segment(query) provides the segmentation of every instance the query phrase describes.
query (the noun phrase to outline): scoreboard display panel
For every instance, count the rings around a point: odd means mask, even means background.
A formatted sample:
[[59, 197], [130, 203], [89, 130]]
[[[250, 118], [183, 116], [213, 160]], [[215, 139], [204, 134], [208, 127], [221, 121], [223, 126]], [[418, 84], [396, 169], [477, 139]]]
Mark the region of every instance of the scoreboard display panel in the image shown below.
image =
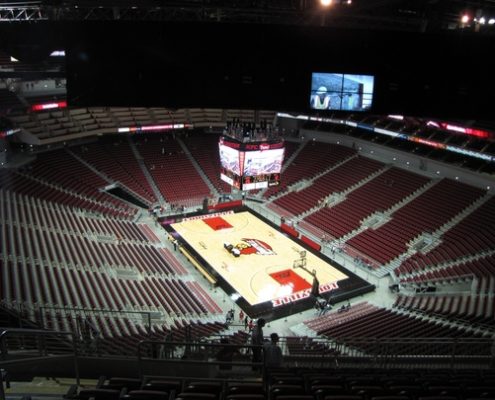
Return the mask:
[[220, 175], [222, 180], [234, 187], [240, 190], [252, 190], [265, 188], [279, 184], [284, 155], [284, 141], [278, 140], [273, 142], [249, 143], [244, 143], [236, 141], [230, 138], [221, 137], [219, 143], [219, 149], [221, 168]]

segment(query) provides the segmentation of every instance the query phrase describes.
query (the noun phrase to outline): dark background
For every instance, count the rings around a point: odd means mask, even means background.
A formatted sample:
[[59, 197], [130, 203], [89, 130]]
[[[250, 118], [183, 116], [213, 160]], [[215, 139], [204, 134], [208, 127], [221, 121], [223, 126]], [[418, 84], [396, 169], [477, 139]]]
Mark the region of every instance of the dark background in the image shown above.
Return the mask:
[[0, 28], [2, 46], [22, 59], [44, 57], [53, 49], [66, 48], [69, 106], [117, 106], [212, 107], [249, 108], [299, 112], [309, 111], [311, 71], [371, 74], [376, 75], [374, 105], [371, 112], [380, 114], [397, 113], [414, 116], [475, 119], [493, 119], [492, 97], [495, 93], [495, 60], [491, 55], [495, 49], [495, 38], [467, 32], [429, 34], [404, 32], [352, 30], [313, 27], [184, 22], [179, 23], [167, 22], [81, 21], [12, 24]]

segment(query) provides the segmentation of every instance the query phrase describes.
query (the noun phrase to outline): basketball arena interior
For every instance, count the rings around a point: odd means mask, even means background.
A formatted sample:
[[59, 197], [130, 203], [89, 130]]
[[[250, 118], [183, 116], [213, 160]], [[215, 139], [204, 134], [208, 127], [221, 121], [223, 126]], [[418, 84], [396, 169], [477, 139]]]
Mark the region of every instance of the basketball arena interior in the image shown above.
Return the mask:
[[[495, 399], [495, 122], [492, 97], [495, 92], [495, 2], [488, 0], [333, 0], [62, 1], [9, 1], [0, 3], [0, 399], [149, 400], [454, 400]], [[270, 336], [277, 333], [283, 361], [275, 367], [269, 365]], [[261, 324], [266, 344], [252, 343]]]

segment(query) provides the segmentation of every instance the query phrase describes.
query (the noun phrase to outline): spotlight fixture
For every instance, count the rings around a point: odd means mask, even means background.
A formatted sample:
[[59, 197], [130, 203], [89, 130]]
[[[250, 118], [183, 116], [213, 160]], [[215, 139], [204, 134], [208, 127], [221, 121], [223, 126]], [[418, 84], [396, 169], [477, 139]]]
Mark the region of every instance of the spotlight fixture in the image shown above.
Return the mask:
[[320, 0], [321, 5], [325, 7], [327, 7], [331, 5], [332, 4], [332, 0]]
[[462, 24], [466, 24], [469, 23], [470, 19], [470, 18], [469, 14], [465, 13], [464, 13], [461, 18], [461, 22]]

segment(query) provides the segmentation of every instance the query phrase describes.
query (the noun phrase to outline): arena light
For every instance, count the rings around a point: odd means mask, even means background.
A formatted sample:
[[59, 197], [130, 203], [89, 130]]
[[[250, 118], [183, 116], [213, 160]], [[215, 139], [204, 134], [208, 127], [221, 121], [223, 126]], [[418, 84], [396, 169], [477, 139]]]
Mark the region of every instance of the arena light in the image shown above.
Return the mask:
[[57, 50], [53, 51], [50, 55], [52, 57], [65, 57], [65, 50]]
[[67, 102], [65, 101], [60, 101], [60, 102], [37, 104], [33, 105], [31, 108], [32, 111], [42, 111], [52, 109], [66, 108], [67, 106]]
[[328, 6], [332, 5], [332, 0], [320, 0], [320, 4], [325, 7], [329, 7]]
[[0, 139], [2, 139], [8, 136], [10, 136], [18, 132], [20, 132], [20, 129], [18, 128], [14, 128], [16, 129], [11, 129], [3, 131], [0, 131]]
[[474, 128], [458, 126], [445, 122], [441, 122], [440, 124], [443, 129], [460, 133], [481, 138], [488, 138], [492, 136], [488, 131], [483, 130]]
[[495, 24], [495, 18], [491, 18], [488, 20], [488, 24], [491, 25]]
[[230, 297], [233, 302], [235, 302], [241, 298], [241, 295], [238, 293], [232, 293]]
[[193, 124], [168, 124], [164, 125], [158, 125], [144, 126], [124, 127], [118, 128], [118, 133], [137, 133], [151, 131], [167, 131], [177, 129], [193, 128]]
[[434, 121], [431, 120], [426, 123], [426, 126], [432, 126], [436, 128], [441, 128], [440, 124], [435, 121]]

